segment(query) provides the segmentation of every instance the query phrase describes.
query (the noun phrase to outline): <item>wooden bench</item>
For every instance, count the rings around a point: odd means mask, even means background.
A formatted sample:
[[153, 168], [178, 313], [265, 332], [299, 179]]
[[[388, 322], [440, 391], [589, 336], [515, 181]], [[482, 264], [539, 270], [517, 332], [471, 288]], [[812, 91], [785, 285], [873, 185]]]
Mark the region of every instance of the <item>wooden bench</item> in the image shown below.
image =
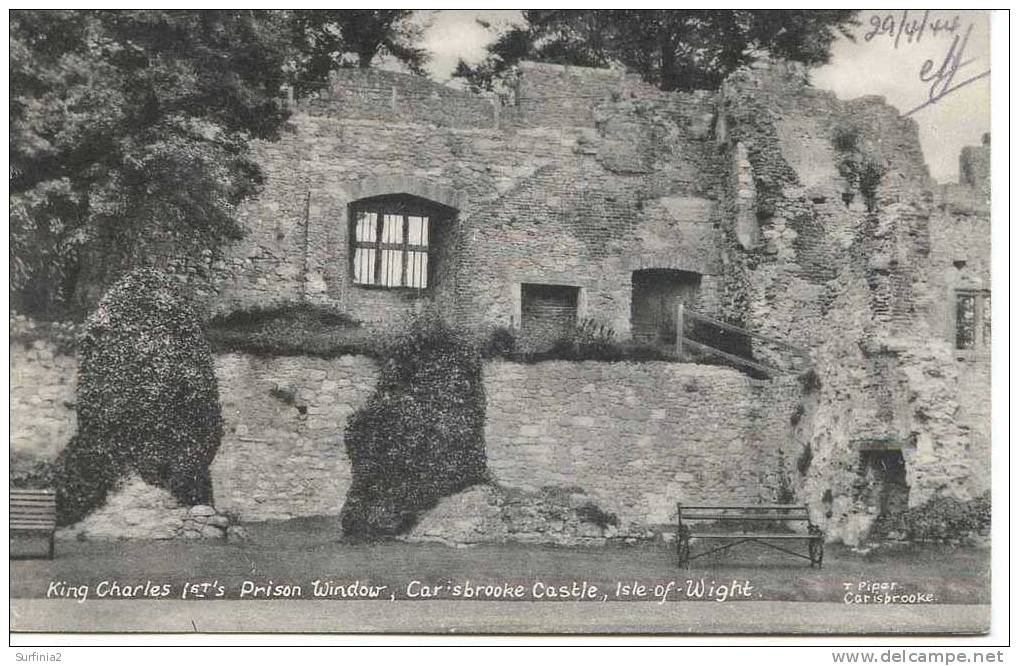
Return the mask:
[[[812, 566], [822, 567], [824, 539], [823, 531], [811, 522], [806, 505], [775, 504], [767, 505], [686, 505], [679, 503], [677, 507], [677, 546], [679, 565], [686, 566], [691, 560], [728, 549], [744, 543], [757, 543], [793, 556], [809, 560]], [[703, 540], [720, 540], [724, 542], [720, 545], [692, 555], [690, 542], [694, 539]], [[780, 531], [774, 523], [797, 522], [806, 523], [806, 532]], [[798, 542], [806, 542], [807, 553], [798, 552], [785, 545], [794, 545]], [[719, 527], [719, 531], [709, 531], [704, 524], [707, 520], [713, 522]], [[689, 523], [701, 521], [696, 530]], [[750, 529], [757, 523], [764, 529]]]
[[9, 516], [10, 536], [10, 559], [17, 559], [37, 557], [54, 558], [54, 535], [56, 527], [56, 495], [53, 490], [43, 489], [11, 489], [10, 494]]

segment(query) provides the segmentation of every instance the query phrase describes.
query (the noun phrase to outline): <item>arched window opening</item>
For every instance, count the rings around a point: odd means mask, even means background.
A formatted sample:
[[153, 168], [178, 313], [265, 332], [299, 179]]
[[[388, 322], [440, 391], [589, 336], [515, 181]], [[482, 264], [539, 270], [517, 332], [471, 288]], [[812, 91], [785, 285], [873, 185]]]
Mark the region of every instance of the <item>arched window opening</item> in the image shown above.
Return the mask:
[[436, 248], [441, 226], [455, 215], [455, 209], [413, 195], [397, 194], [362, 199], [351, 205], [351, 274], [354, 284], [366, 287], [425, 290], [433, 284], [436, 268]]

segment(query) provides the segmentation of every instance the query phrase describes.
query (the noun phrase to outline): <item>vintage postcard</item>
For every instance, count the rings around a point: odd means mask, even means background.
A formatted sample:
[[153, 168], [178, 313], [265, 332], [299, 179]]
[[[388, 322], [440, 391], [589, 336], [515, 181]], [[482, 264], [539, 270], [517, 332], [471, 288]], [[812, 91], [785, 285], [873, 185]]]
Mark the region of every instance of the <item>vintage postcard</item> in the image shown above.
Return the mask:
[[10, 629], [24, 644], [40, 633], [633, 634], [986, 634], [991, 628], [991, 540], [1007, 539], [1007, 524], [991, 524], [991, 12], [954, 10], [14, 10], [9, 13]]

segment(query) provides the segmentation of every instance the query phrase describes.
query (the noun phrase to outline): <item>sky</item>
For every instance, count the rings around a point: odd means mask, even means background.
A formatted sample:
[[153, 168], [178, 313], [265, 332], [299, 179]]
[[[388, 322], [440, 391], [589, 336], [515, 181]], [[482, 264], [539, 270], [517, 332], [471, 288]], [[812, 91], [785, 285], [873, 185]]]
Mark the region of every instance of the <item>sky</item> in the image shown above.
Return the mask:
[[[842, 99], [852, 99], [864, 95], [881, 95], [904, 114], [930, 100], [931, 74], [941, 69], [947, 57], [958, 54], [965, 43], [951, 88], [990, 69], [989, 11], [908, 10], [903, 22], [903, 10], [862, 10], [857, 18], [861, 24], [854, 30], [855, 42], [841, 37], [833, 46], [831, 64], [812, 70], [811, 79], [815, 86], [833, 91]], [[980, 144], [982, 135], [990, 129], [990, 78], [983, 77], [949, 92], [934, 103], [909, 114], [918, 124], [921, 142], [932, 176], [942, 182], [955, 182], [958, 177], [958, 155], [963, 146]], [[425, 47], [432, 53], [428, 71], [438, 81], [447, 81], [458, 60], [477, 62], [485, 56], [485, 47], [498, 32], [482, 26], [477, 19], [499, 26], [521, 21], [517, 10], [450, 10], [430, 12], [424, 19], [427, 23], [424, 34]], [[956, 26], [954, 30], [933, 30], [940, 20], [941, 25]], [[928, 82], [920, 79], [927, 60]], [[923, 33], [918, 31], [927, 15]], [[909, 39], [914, 23], [917, 29]]]

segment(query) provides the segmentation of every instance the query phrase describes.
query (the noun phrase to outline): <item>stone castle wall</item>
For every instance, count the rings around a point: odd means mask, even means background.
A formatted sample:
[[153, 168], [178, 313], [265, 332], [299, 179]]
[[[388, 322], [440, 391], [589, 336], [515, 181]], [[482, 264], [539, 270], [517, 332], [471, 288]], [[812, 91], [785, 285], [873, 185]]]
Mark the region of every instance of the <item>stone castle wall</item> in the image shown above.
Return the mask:
[[699, 503], [724, 502], [754, 503], [779, 501], [782, 482], [778, 477], [774, 442], [791, 439], [796, 393], [779, 383], [755, 381], [732, 369], [707, 365], [660, 363], [546, 362], [532, 365], [500, 362], [486, 365], [485, 384], [488, 397], [486, 444], [490, 467], [500, 483], [536, 492], [545, 487], [580, 488], [603, 509], [618, 515], [622, 523], [639, 526], [671, 524], [675, 519], [677, 502]]
[[12, 455], [27, 458], [52, 459], [62, 450], [76, 429], [75, 407], [77, 359], [46, 339], [37, 339], [29, 342], [12, 341], [10, 345], [10, 451]]
[[327, 360], [299, 357], [264, 359], [232, 353], [216, 357], [216, 369], [224, 420], [224, 440], [211, 468], [216, 507], [247, 521], [282, 519], [302, 516], [338, 515], [351, 482], [350, 464], [345, 452], [343, 434], [347, 416], [363, 404], [374, 388], [378, 370], [369, 358], [350, 356]]
[[[433, 303], [457, 323], [476, 329], [520, 325], [522, 283], [557, 284], [579, 288], [577, 316], [599, 320], [624, 339], [630, 331], [633, 271], [651, 268], [677, 269], [701, 275], [695, 308], [809, 349], [814, 372], [806, 394], [782, 380], [758, 386], [718, 368], [647, 364], [489, 364], [490, 406], [493, 465], [522, 484], [576, 483], [632, 520], [659, 521], [672, 491], [770, 497], [782, 490], [807, 503], [835, 538], [861, 540], [879, 511], [864, 493], [863, 457], [878, 449], [902, 453], [911, 506], [943, 493], [966, 500], [986, 490], [990, 457], [990, 357], [955, 349], [955, 291], [990, 291], [987, 145], [963, 152], [960, 183], [937, 187], [926, 172], [915, 123], [875, 96], [846, 102], [808, 86], [803, 68], [765, 63], [733, 73], [718, 92], [664, 93], [618, 71], [539, 65], [522, 65], [514, 94], [507, 104], [404, 75], [343, 69], [326, 92], [299, 107], [281, 141], [254, 145], [266, 173], [265, 191], [240, 211], [249, 234], [217, 261], [190, 268], [212, 309], [222, 311], [297, 299], [331, 304], [364, 321], [393, 322]], [[374, 372], [363, 360], [257, 359], [220, 357], [228, 432], [221, 456], [221, 497], [252, 516], [273, 517], [337, 511], [345, 492], [341, 428], [328, 425], [322, 415], [344, 416], [370, 392]], [[439, 276], [426, 294], [367, 289], [351, 285], [348, 206], [361, 198], [394, 193], [414, 194], [457, 210], [457, 215], [435, 231]], [[14, 447], [63, 436], [67, 382], [54, 389], [53, 360], [20, 347], [11, 374], [35, 378], [24, 363], [40, 364], [39, 382], [22, 381], [11, 411], [30, 429]], [[699, 477], [682, 477], [668, 461], [693, 455], [687, 444], [713, 441], [720, 452], [739, 435], [744, 458], [704, 458]], [[577, 415], [575, 387], [589, 385], [605, 411], [620, 414], [619, 423]], [[637, 471], [611, 474], [608, 459], [635, 471], [643, 464], [660, 469], [656, 489], [641, 490]], [[753, 353], [762, 361], [786, 368], [787, 351], [755, 340]], [[850, 173], [867, 163], [881, 175], [869, 189]], [[711, 402], [734, 405], [730, 414], [708, 427]], [[701, 392], [683, 392], [689, 376], [707, 372]], [[571, 458], [572, 449], [594, 455], [591, 464]], [[754, 487], [746, 461], [763, 469]], [[295, 457], [313, 471], [290, 469]]]
[[[811, 460], [797, 486], [797, 496], [823, 517], [830, 537], [855, 543], [863, 539], [883, 508], [876, 503], [863, 462], [868, 452], [899, 452], [904, 462], [909, 506], [919, 506], [936, 494], [968, 499], [986, 490], [989, 457], [989, 379], [987, 359], [954, 349], [956, 288], [989, 289], [990, 217], [978, 183], [936, 187], [924, 164], [915, 123], [875, 96], [846, 102], [806, 86], [800, 67], [765, 65], [735, 73], [723, 88], [719, 139], [731, 155], [735, 193], [722, 226], [730, 260], [723, 306], [751, 327], [810, 347], [818, 380], [805, 401], [795, 441], [785, 458]], [[852, 175], [852, 167], [870, 163], [881, 172], [869, 193]], [[963, 165], [978, 162], [971, 151], [963, 155]], [[757, 353], [774, 358], [772, 349], [758, 346]]]
[[[253, 145], [267, 180], [263, 193], [240, 210], [247, 237], [227, 250], [226, 256], [194, 271], [190, 281], [206, 293], [211, 309], [219, 311], [304, 299], [335, 305], [363, 321], [390, 322], [434, 302], [460, 323], [475, 328], [519, 324], [520, 283], [562, 284], [583, 289], [587, 313], [626, 336], [630, 328], [630, 299], [632, 271], [644, 268], [672, 268], [702, 273], [706, 308], [715, 306], [712, 277], [720, 271], [717, 235], [719, 183], [714, 145], [708, 137], [713, 101], [708, 93], [662, 93], [616, 71], [534, 65], [522, 73], [515, 105], [497, 108], [491, 100], [440, 86], [415, 76], [341, 69], [326, 92], [299, 106], [280, 142]], [[364, 197], [406, 193], [457, 209], [455, 218], [440, 223], [433, 233], [436, 280], [427, 292], [387, 290], [353, 285], [350, 263], [349, 205]]]
[[[666, 363], [543, 362], [531, 365], [496, 361], [485, 364], [487, 404], [486, 445], [490, 468], [499, 484], [525, 490], [580, 488], [603, 509], [617, 514], [621, 522], [620, 533], [642, 534], [648, 527], [672, 522], [677, 501], [775, 501], [791, 480], [778, 473], [777, 449], [769, 443], [792, 439], [791, 417], [800, 398], [796, 382], [752, 380], [735, 370], [718, 366]], [[379, 373], [373, 360], [352, 355], [329, 360], [300, 357], [262, 358], [241, 354], [226, 354], [215, 357], [224, 422], [224, 438], [211, 468], [216, 510], [241, 521], [271, 520], [320, 515], [338, 515], [351, 481], [350, 464], [344, 449], [343, 432], [347, 417], [370, 396]], [[66, 441], [64, 437], [43, 457], [53, 458]], [[25, 433], [40, 432], [27, 426]]]

